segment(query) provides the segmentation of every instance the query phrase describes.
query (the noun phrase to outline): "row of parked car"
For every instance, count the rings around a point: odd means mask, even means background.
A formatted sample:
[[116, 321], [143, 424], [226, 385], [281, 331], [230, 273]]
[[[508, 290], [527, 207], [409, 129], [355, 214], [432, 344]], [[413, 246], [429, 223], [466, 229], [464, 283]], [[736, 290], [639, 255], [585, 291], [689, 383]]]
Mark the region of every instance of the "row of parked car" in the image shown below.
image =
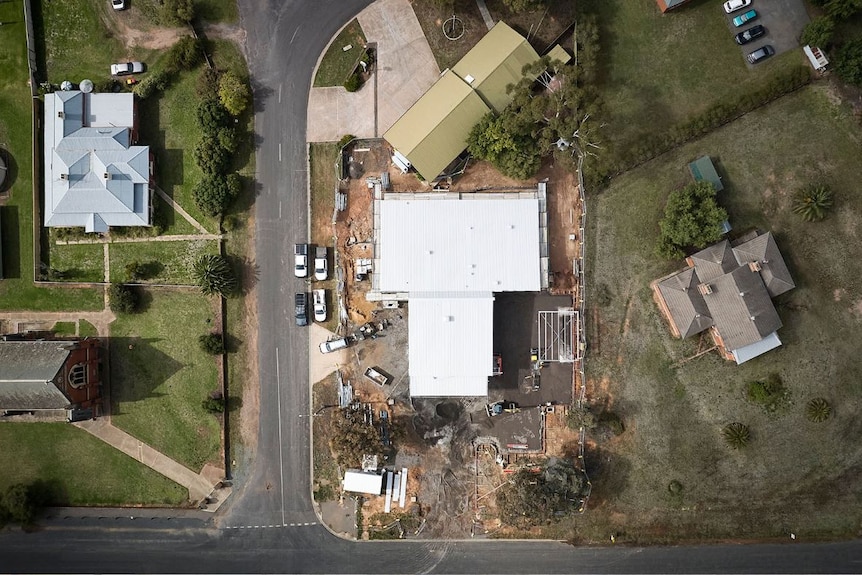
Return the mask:
[[[758, 24], [735, 35], [736, 42], [740, 45], [744, 45], [765, 35], [766, 31], [764, 26]], [[774, 48], [770, 45], [765, 45], [747, 54], [747, 58], [750, 63], [755, 64], [775, 54]], [[727, 14], [731, 14], [751, 6], [753, 0], [729, 0], [724, 3], [724, 9]], [[758, 14], [755, 9], [750, 9], [745, 12], [733, 18], [733, 25], [738, 28], [758, 18]]]
[[[311, 249], [310, 244], [295, 244], [294, 257], [294, 272], [296, 277], [302, 279], [309, 277], [309, 253]], [[314, 280], [325, 281], [328, 277], [328, 249], [324, 246], [316, 246], [314, 253]], [[311, 291], [312, 297], [312, 308], [314, 320], [318, 322], [325, 322], [327, 317], [326, 295], [324, 289], [316, 289]], [[295, 294], [295, 318], [297, 326], [306, 326], [308, 322], [308, 294], [304, 291]]]

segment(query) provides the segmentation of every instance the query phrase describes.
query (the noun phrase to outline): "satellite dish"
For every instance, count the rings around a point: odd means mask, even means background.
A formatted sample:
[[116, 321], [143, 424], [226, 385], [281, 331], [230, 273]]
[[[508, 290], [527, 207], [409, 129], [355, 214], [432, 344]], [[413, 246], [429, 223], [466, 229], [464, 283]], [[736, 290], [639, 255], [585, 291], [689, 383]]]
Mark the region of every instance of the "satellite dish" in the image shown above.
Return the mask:
[[93, 82], [89, 79], [81, 80], [80, 86], [80, 90], [85, 93], [91, 93], [94, 88]]
[[61, 90], [64, 91], [71, 91], [73, 87], [72, 83], [69, 81], [63, 81], [60, 86]]

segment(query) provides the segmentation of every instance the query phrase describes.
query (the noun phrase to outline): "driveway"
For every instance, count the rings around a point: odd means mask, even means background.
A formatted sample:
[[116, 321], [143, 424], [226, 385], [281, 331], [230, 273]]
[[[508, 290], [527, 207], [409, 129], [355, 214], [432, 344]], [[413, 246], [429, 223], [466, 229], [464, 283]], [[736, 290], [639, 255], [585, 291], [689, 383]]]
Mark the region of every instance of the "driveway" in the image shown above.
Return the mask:
[[[748, 67], [752, 68], [756, 66], [749, 63], [746, 58], [748, 54], [761, 47], [768, 44], [774, 48], [776, 56], [799, 47], [799, 38], [806, 24], [810, 21], [802, 0], [756, 0], [748, 7], [725, 16], [732, 35], [743, 31], [757, 24], [763, 25], [766, 29], [766, 34], [754, 41], [739, 47]], [[756, 10], [758, 18], [739, 27], [735, 27], [732, 21], [734, 17], [741, 15], [752, 9]]]
[[440, 72], [423, 32], [408, 0], [378, 0], [359, 14], [358, 19], [368, 41], [377, 45], [376, 84], [373, 79], [357, 92], [349, 93], [341, 87], [323, 88], [312, 88], [309, 96], [307, 141], [337, 141], [346, 133], [361, 137], [378, 137], [383, 133], [421, 97], [439, 76]]

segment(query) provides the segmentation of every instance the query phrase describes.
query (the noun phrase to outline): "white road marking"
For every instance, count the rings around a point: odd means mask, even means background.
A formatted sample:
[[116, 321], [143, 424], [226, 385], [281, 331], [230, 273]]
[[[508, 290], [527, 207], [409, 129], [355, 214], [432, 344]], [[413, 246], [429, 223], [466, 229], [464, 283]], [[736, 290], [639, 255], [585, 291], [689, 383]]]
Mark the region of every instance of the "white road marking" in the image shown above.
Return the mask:
[[282, 101], [282, 89], [283, 85], [281, 84], [279, 85], [278, 98], [278, 102], [281, 103]]
[[283, 218], [282, 217], [282, 203], [283, 202], [279, 201], [279, 219]]
[[278, 411], [277, 415], [278, 419], [278, 435], [279, 439], [280, 485], [281, 501], [282, 523], [283, 525], [285, 522], [284, 486], [283, 470], [284, 472], [283, 459], [282, 434], [282, 420], [281, 413], [280, 388], [279, 349], [276, 347], [276, 365], [277, 403]]
[[271, 525], [253, 525], [225, 526], [224, 529], [257, 529], [276, 528], [293, 527], [310, 526], [314, 526], [318, 524], [317, 522], [308, 522], [306, 523], [293, 523], [287, 524], [287, 523], [280, 525], [275, 524]]
[[280, 142], [278, 146], [278, 150], [279, 162], [283, 161], [282, 160], [282, 145]]
[[294, 32], [291, 39], [290, 44], [292, 44], [298, 32], [299, 28], [300, 27], [297, 27]]

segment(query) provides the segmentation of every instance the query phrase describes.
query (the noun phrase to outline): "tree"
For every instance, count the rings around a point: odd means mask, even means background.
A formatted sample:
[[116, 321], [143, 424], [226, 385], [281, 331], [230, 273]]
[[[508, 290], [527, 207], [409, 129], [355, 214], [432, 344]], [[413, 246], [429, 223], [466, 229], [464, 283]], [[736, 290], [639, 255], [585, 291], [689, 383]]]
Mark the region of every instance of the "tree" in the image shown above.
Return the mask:
[[541, 158], [540, 152], [534, 141], [512, 129], [511, 124], [505, 116], [496, 116], [492, 113], [488, 113], [482, 119], [471, 131], [468, 137], [468, 150], [474, 156], [488, 161], [502, 173], [507, 176], [516, 179], [525, 179], [534, 175], [540, 166]]
[[200, 40], [191, 36], [184, 36], [177, 41], [169, 50], [167, 60], [169, 69], [176, 71], [187, 70], [192, 70], [203, 61], [203, 48]]
[[140, 303], [140, 298], [138, 292], [128, 286], [117, 283], [112, 283], [109, 288], [108, 295], [110, 309], [115, 313], [128, 314], [136, 313], [139, 309]]
[[134, 87], [133, 92], [140, 98], [145, 99], [157, 91], [163, 91], [170, 85], [171, 75], [167, 70], [155, 70], [148, 73], [146, 77]]
[[661, 232], [658, 249], [660, 254], [666, 257], [674, 257], [684, 248], [693, 247], [702, 249], [722, 236], [722, 224], [727, 218], [727, 212], [717, 204], [715, 189], [710, 182], [700, 181], [691, 184], [682, 189], [671, 192], [666, 204], [664, 217], [659, 223]]
[[853, 16], [862, 9], [862, 0], [826, 0], [822, 5], [825, 9], [828, 15], [839, 21], [846, 20]]
[[835, 71], [846, 82], [857, 85], [862, 86], [862, 38], [845, 42], [838, 50], [835, 55]]
[[503, 0], [503, 2], [512, 12], [516, 13], [538, 8], [544, 4], [544, 0]]
[[822, 397], [810, 399], [806, 406], [806, 416], [809, 421], [816, 423], [820, 423], [826, 421], [831, 415], [832, 409], [829, 403]]
[[825, 48], [830, 44], [834, 31], [835, 25], [833, 20], [826, 16], [820, 16], [810, 21], [804, 29], [801, 38], [801, 43], [807, 45]]
[[246, 109], [251, 98], [251, 94], [247, 81], [241, 78], [231, 71], [226, 71], [221, 77], [219, 81], [219, 98], [226, 110], [234, 116], [238, 116]]
[[823, 220], [833, 205], [833, 195], [831, 189], [824, 185], [812, 185], [800, 190], [795, 197], [793, 204], [792, 211], [800, 216], [804, 221], [813, 222]]
[[195, 14], [193, 0], [163, 0], [163, 14], [168, 23], [175, 23], [180, 24], [189, 22], [194, 18]]
[[227, 260], [223, 256], [211, 254], [202, 256], [193, 264], [192, 275], [204, 295], [214, 295], [229, 296], [235, 293], [238, 287], [238, 282], [234, 271]]
[[38, 510], [35, 500], [28, 485], [17, 483], [9, 486], [5, 491], [0, 498], [0, 524], [4, 521], [12, 521], [24, 525], [30, 525], [33, 521]]
[[236, 152], [239, 144], [239, 138], [237, 132], [237, 130], [232, 127], [222, 127], [216, 133], [216, 139], [221, 147], [226, 151], [230, 153]]
[[214, 137], [205, 135], [196, 145], [193, 154], [196, 163], [206, 175], [214, 176], [223, 174], [227, 169], [230, 159], [229, 153], [219, 143], [217, 137]]
[[229, 115], [228, 111], [218, 99], [206, 99], [199, 104], [196, 113], [196, 117], [198, 125], [205, 134], [215, 134], [220, 129], [228, 125]]
[[146, 276], [146, 266], [135, 260], [126, 264], [125, 269], [128, 280], [133, 282], [138, 281], [142, 279]]
[[196, 94], [200, 97], [206, 99], [212, 99], [217, 96], [221, 72], [215, 68], [205, 67], [201, 72], [196, 82]]
[[224, 213], [237, 196], [241, 188], [241, 181], [236, 173], [225, 176], [214, 174], [205, 174], [204, 178], [197, 182], [193, 189], [193, 195], [195, 203], [203, 212], [210, 216], [215, 217]]
[[722, 430], [722, 435], [729, 446], [734, 449], [740, 449], [746, 446], [750, 440], [750, 431], [748, 426], [738, 422], [734, 422], [725, 426]]
[[378, 426], [366, 424], [362, 411], [345, 408], [337, 411], [333, 416], [331, 422], [330, 447], [337, 462], [342, 466], [355, 468], [361, 466], [361, 457], [365, 454], [383, 456], [383, 446]]
[[207, 397], [202, 402], [202, 408], [209, 413], [213, 414], [224, 413], [226, 406], [226, 402], [222, 392], [217, 390], [209, 393]]
[[497, 491], [496, 500], [500, 519], [507, 524], [524, 528], [532, 526], [546, 524], [578, 508], [583, 497], [585, 485], [582, 476], [569, 461], [559, 461], [555, 465], [535, 470], [521, 469], [512, 476], [508, 484]]
[[199, 345], [201, 350], [211, 355], [222, 355], [225, 351], [224, 339], [221, 333], [207, 333], [199, 336]]

